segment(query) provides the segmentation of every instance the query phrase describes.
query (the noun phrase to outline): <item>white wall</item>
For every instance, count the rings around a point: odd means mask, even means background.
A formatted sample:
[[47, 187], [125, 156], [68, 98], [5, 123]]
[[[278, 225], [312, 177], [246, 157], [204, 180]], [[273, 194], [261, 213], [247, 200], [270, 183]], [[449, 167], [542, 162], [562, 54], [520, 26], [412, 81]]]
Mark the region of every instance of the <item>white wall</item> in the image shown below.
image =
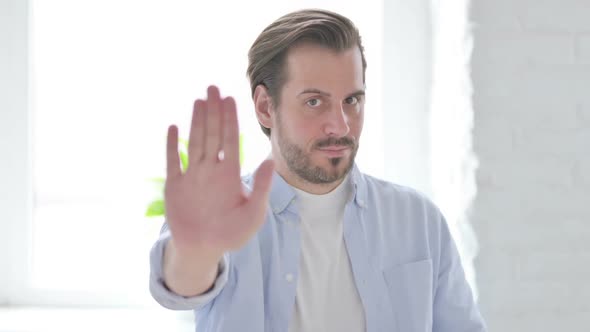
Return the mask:
[[590, 2], [569, 0], [526, 1], [522, 0], [473, 0], [472, 16], [475, 26], [473, 65], [474, 104], [475, 112], [474, 144], [480, 163], [477, 179], [478, 189], [473, 221], [480, 243], [480, 254], [476, 262], [481, 307], [492, 331], [588, 331], [590, 323], [590, 188]]

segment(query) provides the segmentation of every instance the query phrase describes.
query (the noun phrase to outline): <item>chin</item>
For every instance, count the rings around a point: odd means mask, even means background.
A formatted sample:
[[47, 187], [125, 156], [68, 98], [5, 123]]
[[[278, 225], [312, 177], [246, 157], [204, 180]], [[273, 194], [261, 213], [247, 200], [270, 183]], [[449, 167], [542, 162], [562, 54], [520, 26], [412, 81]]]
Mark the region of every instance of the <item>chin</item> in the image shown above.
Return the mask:
[[318, 166], [324, 170], [327, 174], [336, 175], [340, 177], [344, 176], [347, 171], [352, 168], [353, 161], [348, 157], [340, 157], [338, 158], [329, 158], [325, 160]]

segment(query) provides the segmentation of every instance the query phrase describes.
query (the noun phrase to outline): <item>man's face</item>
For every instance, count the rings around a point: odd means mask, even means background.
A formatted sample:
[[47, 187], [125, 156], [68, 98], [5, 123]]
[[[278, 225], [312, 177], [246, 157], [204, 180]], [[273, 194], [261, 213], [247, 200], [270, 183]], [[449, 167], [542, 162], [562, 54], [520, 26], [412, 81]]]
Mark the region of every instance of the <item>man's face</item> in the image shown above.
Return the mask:
[[336, 52], [323, 47], [311, 44], [303, 44], [290, 50], [286, 60], [287, 79], [281, 91], [280, 104], [273, 118], [273, 125], [271, 140], [278, 168], [286, 168], [300, 179], [313, 184], [328, 184], [342, 179], [352, 167], [359, 144], [359, 140], [363, 125], [364, 89], [362, 60], [360, 50], [356, 47], [340, 52]]

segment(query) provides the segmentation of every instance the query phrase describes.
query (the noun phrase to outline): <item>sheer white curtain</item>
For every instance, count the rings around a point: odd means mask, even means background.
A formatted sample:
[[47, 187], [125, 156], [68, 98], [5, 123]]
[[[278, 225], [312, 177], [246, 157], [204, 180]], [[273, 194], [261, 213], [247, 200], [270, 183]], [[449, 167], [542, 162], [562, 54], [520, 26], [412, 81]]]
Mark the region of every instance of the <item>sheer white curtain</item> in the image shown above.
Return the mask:
[[476, 237], [469, 222], [469, 211], [476, 194], [475, 173], [478, 163], [472, 147], [473, 109], [471, 101], [472, 90], [470, 74], [470, 59], [472, 47], [471, 27], [469, 23], [469, 0], [432, 0], [433, 46], [433, 80], [430, 112], [432, 183], [433, 198], [445, 214], [458, 247], [469, 283], [477, 296], [477, 292], [473, 262], [478, 250]]

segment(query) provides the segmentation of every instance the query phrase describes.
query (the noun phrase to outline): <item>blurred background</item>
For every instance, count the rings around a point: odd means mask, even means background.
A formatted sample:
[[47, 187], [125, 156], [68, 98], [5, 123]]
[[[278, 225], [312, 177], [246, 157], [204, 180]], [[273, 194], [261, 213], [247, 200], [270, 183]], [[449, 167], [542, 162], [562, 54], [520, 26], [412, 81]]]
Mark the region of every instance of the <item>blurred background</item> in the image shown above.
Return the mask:
[[150, 179], [164, 176], [166, 127], [173, 123], [179, 126], [181, 137], [187, 138], [193, 100], [205, 96], [207, 85], [218, 84], [223, 95], [233, 95], [237, 100], [244, 155], [242, 173], [252, 172], [271, 150], [255, 119], [246, 74], [248, 48], [263, 28], [288, 11], [311, 7], [333, 10], [353, 19], [362, 34], [368, 63], [365, 125], [357, 161], [362, 171], [390, 181], [416, 187], [442, 208], [459, 248], [466, 272], [490, 331], [587, 331], [590, 324], [590, 169], [590, 2], [583, 0], [390, 0], [370, 1], [304, 0], [201, 1], [75, 0], [0, 0], [0, 214], [0, 332], [91, 331], [193, 331], [192, 312], [173, 312], [158, 306], [148, 293], [149, 251], [158, 234], [164, 218], [144, 216], [148, 204], [162, 194]]

